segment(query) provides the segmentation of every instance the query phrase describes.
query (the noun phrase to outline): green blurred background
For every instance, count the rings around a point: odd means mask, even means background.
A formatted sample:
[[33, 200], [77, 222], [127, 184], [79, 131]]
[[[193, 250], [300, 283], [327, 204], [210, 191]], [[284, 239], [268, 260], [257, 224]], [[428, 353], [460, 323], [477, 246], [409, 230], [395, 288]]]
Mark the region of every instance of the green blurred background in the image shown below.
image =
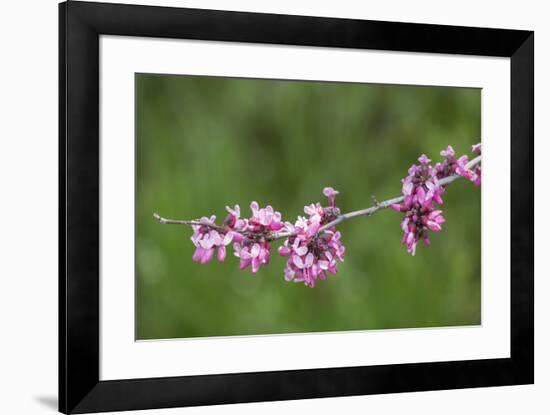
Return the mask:
[[373, 194], [380, 201], [400, 194], [400, 180], [422, 152], [437, 160], [440, 150], [451, 144], [459, 154], [470, 154], [470, 145], [480, 140], [480, 89], [240, 79], [136, 74], [136, 163], [136, 339], [149, 339], [447, 326], [481, 324], [480, 276], [481, 191], [465, 180], [456, 181], [447, 190], [444, 201], [445, 230], [433, 236], [430, 248], [420, 244], [413, 258], [401, 243], [400, 214], [387, 210], [370, 217], [351, 220], [340, 226], [347, 252], [338, 274], [318, 283], [315, 289], [283, 280], [284, 259], [272, 248], [272, 262], [255, 275], [238, 269], [238, 261], [229, 250], [226, 262], [201, 265], [190, 260], [194, 250], [189, 227], [157, 224], [152, 212], [171, 218], [190, 219], [216, 214], [221, 221], [225, 216], [224, 205], [240, 204], [242, 216], [249, 217], [249, 201], [256, 200], [263, 206], [270, 204], [292, 223], [308, 203], [325, 200], [320, 190], [329, 185], [340, 191], [338, 203], [343, 212], [371, 206]]

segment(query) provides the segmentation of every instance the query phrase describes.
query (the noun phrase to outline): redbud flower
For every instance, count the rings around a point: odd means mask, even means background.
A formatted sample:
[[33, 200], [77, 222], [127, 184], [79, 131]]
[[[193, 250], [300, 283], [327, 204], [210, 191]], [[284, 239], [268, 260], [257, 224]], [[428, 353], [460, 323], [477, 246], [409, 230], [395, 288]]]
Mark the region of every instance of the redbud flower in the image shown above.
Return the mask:
[[448, 158], [454, 158], [455, 154], [455, 152], [452, 146], [448, 145], [446, 149], [441, 151], [440, 154], [442, 156]]
[[[474, 183], [474, 185], [479, 186], [481, 182], [481, 168], [478, 164], [472, 171], [466, 167], [469, 161], [468, 155], [463, 155], [457, 159], [455, 159], [455, 153], [452, 147], [448, 146], [446, 150], [442, 150], [440, 154], [447, 158], [441, 163], [437, 163], [435, 167], [438, 177], [441, 178], [446, 177], [452, 174], [457, 174], [466, 178]], [[481, 154], [481, 143], [472, 146], [472, 153]]]
[[406, 245], [408, 252], [415, 256], [417, 242], [422, 239], [428, 246], [430, 242], [428, 235], [428, 230], [435, 232], [441, 231], [441, 224], [445, 222], [442, 211], [434, 209], [433, 200], [426, 197], [426, 192], [423, 187], [423, 185], [419, 185], [416, 189], [413, 196], [401, 205], [391, 205], [394, 210], [405, 212], [405, 215], [401, 223], [401, 228], [404, 233], [402, 243]]
[[456, 162], [456, 168], [455, 172], [460, 175], [468, 179], [468, 180], [472, 180], [474, 176], [474, 175], [473, 171], [469, 170], [466, 166], [469, 161], [468, 156], [466, 155], [462, 155]]
[[340, 193], [331, 187], [325, 187], [323, 190], [323, 194], [329, 199], [329, 203], [331, 207], [335, 207], [335, 203], [336, 195]]
[[[267, 238], [272, 231], [278, 231], [282, 229], [284, 225], [281, 221], [281, 213], [277, 212], [270, 206], [264, 208], [260, 208], [257, 202], [253, 201], [250, 206], [253, 216], [244, 222], [243, 228], [238, 228], [246, 232], [246, 236], [243, 236], [242, 240], [237, 241], [233, 244], [235, 257], [240, 258], [240, 268], [244, 269], [250, 266], [253, 274], [257, 272], [261, 265], [268, 265], [270, 258], [270, 244]], [[232, 212], [228, 209], [231, 214], [241, 212]], [[234, 223], [239, 224], [238, 219]]]
[[[418, 241], [423, 240], [425, 244], [430, 245], [428, 231], [440, 232], [445, 221], [442, 212], [434, 207], [434, 203], [439, 205], [443, 204], [444, 187], [440, 183], [440, 179], [447, 177], [454, 174], [458, 174], [471, 180], [475, 185], [479, 185], [481, 180], [481, 167], [477, 166], [474, 170], [467, 169], [468, 157], [464, 155], [456, 159], [454, 148], [450, 145], [439, 154], [446, 158], [441, 162], [436, 163], [434, 167], [429, 164], [431, 160], [424, 154], [417, 158], [421, 165], [412, 165], [408, 171], [408, 176], [402, 180], [403, 185], [402, 190], [404, 198], [402, 203], [394, 204], [390, 206], [393, 210], [405, 213], [401, 225], [403, 233], [402, 243], [406, 246], [409, 253], [415, 255]], [[474, 153], [481, 154], [481, 145], [477, 144], [471, 147]]]
[[235, 204], [234, 208], [226, 207], [227, 212], [229, 213], [225, 219], [224, 223], [229, 227], [239, 231], [245, 230], [248, 224], [246, 219], [240, 219], [240, 206]]
[[242, 241], [234, 244], [235, 256], [240, 257], [240, 270], [244, 269], [250, 266], [253, 273], [256, 273], [259, 269], [261, 265], [268, 265], [270, 258], [270, 246], [269, 242], [265, 240], [261, 240], [257, 242], [252, 239], [246, 239]]
[[419, 162], [424, 165], [428, 165], [431, 161], [425, 154], [422, 154], [418, 159]]
[[[416, 246], [419, 240], [423, 240], [425, 244], [429, 245], [428, 229], [435, 232], [441, 231], [441, 224], [445, 221], [442, 215], [442, 211], [434, 209], [434, 203], [443, 204], [442, 196], [445, 189], [440, 185], [438, 175], [448, 167], [440, 163], [434, 167], [429, 164], [431, 160], [424, 154], [417, 160], [422, 164], [409, 167], [408, 176], [402, 180], [403, 184], [402, 192], [404, 196], [403, 202], [391, 205], [392, 209], [405, 214], [401, 224], [403, 234], [402, 243], [407, 246], [407, 251], [415, 256]], [[449, 158], [454, 157], [454, 150], [450, 146], [445, 150], [440, 153]]]
[[209, 218], [203, 216], [200, 220], [201, 225], [193, 225], [192, 227], [194, 232], [191, 238], [192, 241], [196, 247], [192, 259], [202, 264], [207, 264], [212, 258], [215, 252], [215, 249], [218, 248], [218, 253], [217, 257], [219, 261], [223, 261], [226, 256], [226, 246], [231, 243], [234, 239], [239, 239], [238, 235], [234, 238], [236, 234], [230, 230], [224, 232], [216, 230], [210, 227], [210, 225], [215, 225], [216, 216], [212, 216]]
[[[478, 164], [474, 169], [475, 177], [473, 181], [473, 184], [478, 187], [481, 185], [481, 165]], [[472, 145], [472, 152], [476, 154], [481, 155], [481, 143], [477, 143], [479, 144]]]
[[324, 208], [318, 203], [303, 207], [309, 218], [299, 217], [295, 224], [286, 223], [286, 230], [295, 234], [287, 239], [279, 249], [279, 254], [289, 258], [285, 267], [284, 276], [287, 281], [302, 282], [313, 289], [318, 279], [325, 280], [327, 273], [336, 274], [337, 270], [337, 260], [344, 261], [345, 248], [340, 239], [342, 235], [333, 228], [317, 233], [321, 227], [333, 220], [339, 215], [339, 210], [336, 206], [335, 199], [338, 192], [331, 188], [326, 188], [322, 191], [329, 200], [330, 207]]
[[283, 224], [281, 221], [281, 216], [280, 212], [275, 212], [272, 207], [268, 205], [266, 208], [260, 208], [257, 202], [253, 201], [250, 206], [252, 211], [253, 215], [248, 221], [248, 223], [250, 230], [255, 232], [260, 231], [269, 231], [267, 230], [277, 231], [283, 228]]

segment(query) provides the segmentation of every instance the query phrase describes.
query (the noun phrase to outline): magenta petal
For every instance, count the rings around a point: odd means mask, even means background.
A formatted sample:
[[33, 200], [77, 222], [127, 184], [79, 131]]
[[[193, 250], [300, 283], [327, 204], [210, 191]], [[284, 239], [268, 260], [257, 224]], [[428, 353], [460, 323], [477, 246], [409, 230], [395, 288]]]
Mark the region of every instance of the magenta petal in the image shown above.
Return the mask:
[[338, 194], [340, 193], [331, 187], [325, 187], [323, 190], [323, 194], [327, 197], [329, 198], [334, 197]]
[[314, 236], [317, 232], [321, 225], [319, 222], [314, 222], [310, 224], [307, 230], [308, 235], [310, 236]]
[[390, 208], [397, 212], [401, 212], [403, 211], [402, 208], [401, 204], [392, 204], [391, 203]]
[[311, 275], [316, 278], [318, 275], [319, 269], [317, 265], [317, 264], [313, 263], [311, 267]]
[[239, 252], [239, 256], [243, 259], [251, 259], [251, 255], [249, 250], [247, 249], [249, 248], [241, 248]]
[[412, 182], [406, 182], [408, 183], [404, 183], [403, 188], [402, 190], [404, 195], [411, 195], [412, 192], [414, 188], [414, 186]]
[[206, 250], [200, 261], [201, 264], [207, 264], [212, 258], [214, 254], [214, 248], [211, 248]]
[[242, 242], [245, 238], [245, 236], [239, 232], [232, 232], [233, 236], [233, 242]]
[[250, 253], [252, 258], [257, 258], [260, 253], [260, 251], [261, 249], [259, 244], [257, 243], [255, 243], [252, 247]]
[[242, 270], [249, 266], [251, 262], [251, 259], [248, 258], [248, 259], [241, 258], [239, 266], [241, 270]]
[[422, 207], [427, 210], [429, 210], [433, 209], [432, 199], [428, 198], [426, 198], [422, 204]]
[[314, 255], [312, 253], [308, 253], [305, 260], [305, 266], [307, 267], [311, 267], [313, 263], [314, 259]]
[[329, 262], [324, 260], [320, 260], [319, 262], [318, 260], [318, 264], [321, 270], [327, 270], [329, 267]]
[[292, 281], [293, 278], [294, 280], [294, 275], [295, 275], [294, 271], [287, 266], [284, 270], [284, 277], [286, 281]]
[[427, 224], [428, 228], [433, 231], [435, 232], [439, 232], [442, 229], [440, 225], [434, 221], [428, 221]]
[[409, 218], [405, 217], [401, 223], [401, 228], [404, 232], [408, 232], [408, 230]]
[[226, 246], [230, 244], [233, 240], [234, 233], [232, 231], [228, 231], [223, 237], [218, 245], [222, 245]]
[[263, 247], [260, 251], [258, 258], [262, 264], [267, 264], [269, 261], [269, 248], [267, 247]]
[[197, 247], [192, 257], [193, 261], [195, 261], [200, 262], [200, 261], [203, 256], [206, 250], [199, 246], [200, 247]]
[[419, 186], [416, 191], [416, 193], [419, 203], [422, 204], [424, 203], [426, 196], [425, 190], [424, 190], [423, 186]]
[[292, 257], [292, 260], [294, 264], [297, 268], [302, 269], [304, 268], [304, 264], [300, 257], [295, 255], [295, 256]]
[[290, 255], [292, 251], [288, 247], [284, 246], [280, 246], [278, 249], [279, 254], [282, 256], [288, 256]]
[[223, 262], [226, 256], [226, 248], [223, 244], [222, 246], [219, 246], [218, 251], [217, 257], [218, 261]]
[[414, 238], [414, 234], [413, 232], [409, 232], [407, 236], [406, 241], [407, 244], [411, 244], [413, 242]]
[[251, 262], [252, 273], [257, 273], [259, 269], [260, 265], [260, 260], [258, 257], [254, 257]]
[[442, 210], [433, 210], [433, 211], [429, 213], [428, 217], [429, 219], [433, 219], [442, 214]]
[[419, 162], [423, 164], [427, 164], [432, 161], [424, 154], [422, 154], [418, 159]]

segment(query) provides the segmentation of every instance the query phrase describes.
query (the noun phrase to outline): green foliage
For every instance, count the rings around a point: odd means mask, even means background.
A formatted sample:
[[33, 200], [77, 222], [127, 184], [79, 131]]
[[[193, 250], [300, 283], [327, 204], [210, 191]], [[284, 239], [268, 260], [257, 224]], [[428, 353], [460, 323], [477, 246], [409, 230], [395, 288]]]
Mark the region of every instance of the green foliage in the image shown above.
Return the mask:
[[136, 153], [136, 297], [137, 339], [144, 339], [377, 329], [481, 324], [480, 288], [481, 193], [464, 179], [450, 185], [445, 196], [444, 214], [447, 220], [441, 233], [433, 234], [430, 248], [419, 244], [416, 257], [411, 257], [401, 243], [400, 214], [387, 209], [369, 218], [354, 219], [339, 226], [348, 252], [345, 262], [339, 266], [339, 273], [313, 289], [283, 280], [284, 259], [273, 248], [271, 264], [255, 275], [238, 269], [238, 260], [229, 252], [224, 264], [214, 260], [206, 266], [191, 261], [193, 247], [190, 227], [158, 224], [152, 217], [154, 211], [166, 217], [189, 219], [216, 214], [221, 221], [225, 216], [224, 205], [240, 204], [243, 216], [249, 216], [249, 201], [270, 204], [283, 214], [283, 219], [293, 222], [305, 204], [324, 200], [320, 190], [329, 185], [341, 191], [337, 202], [344, 212], [371, 206], [373, 194], [380, 201], [400, 194], [402, 176], [422, 152], [437, 160], [440, 150], [451, 144], [459, 154], [470, 154], [470, 145], [480, 140], [480, 89], [257, 80], [183, 76], [163, 76], [136, 74], [137, 123]]

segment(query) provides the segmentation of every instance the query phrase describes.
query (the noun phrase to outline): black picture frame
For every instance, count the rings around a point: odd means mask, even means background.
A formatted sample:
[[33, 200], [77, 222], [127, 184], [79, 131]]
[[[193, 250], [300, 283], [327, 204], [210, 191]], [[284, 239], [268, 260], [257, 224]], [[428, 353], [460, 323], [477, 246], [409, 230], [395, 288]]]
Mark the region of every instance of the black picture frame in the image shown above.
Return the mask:
[[[534, 174], [533, 164], [534, 134], [534, 32], [525, 31], [250, 13], [68, 1], [59, 5], [59, 309], [59, 410], [64, 413], [80, 413], [326, 397], [524, 384], [534, 383], [534, 284], [533, 280]], [[511, 358], [263, 372], [100, 381], [99, 318], [99, 191], [99, 36], [112, 35], [191, 39], [276, 44], [509, 57], [511, 61], [511, 286]]]

